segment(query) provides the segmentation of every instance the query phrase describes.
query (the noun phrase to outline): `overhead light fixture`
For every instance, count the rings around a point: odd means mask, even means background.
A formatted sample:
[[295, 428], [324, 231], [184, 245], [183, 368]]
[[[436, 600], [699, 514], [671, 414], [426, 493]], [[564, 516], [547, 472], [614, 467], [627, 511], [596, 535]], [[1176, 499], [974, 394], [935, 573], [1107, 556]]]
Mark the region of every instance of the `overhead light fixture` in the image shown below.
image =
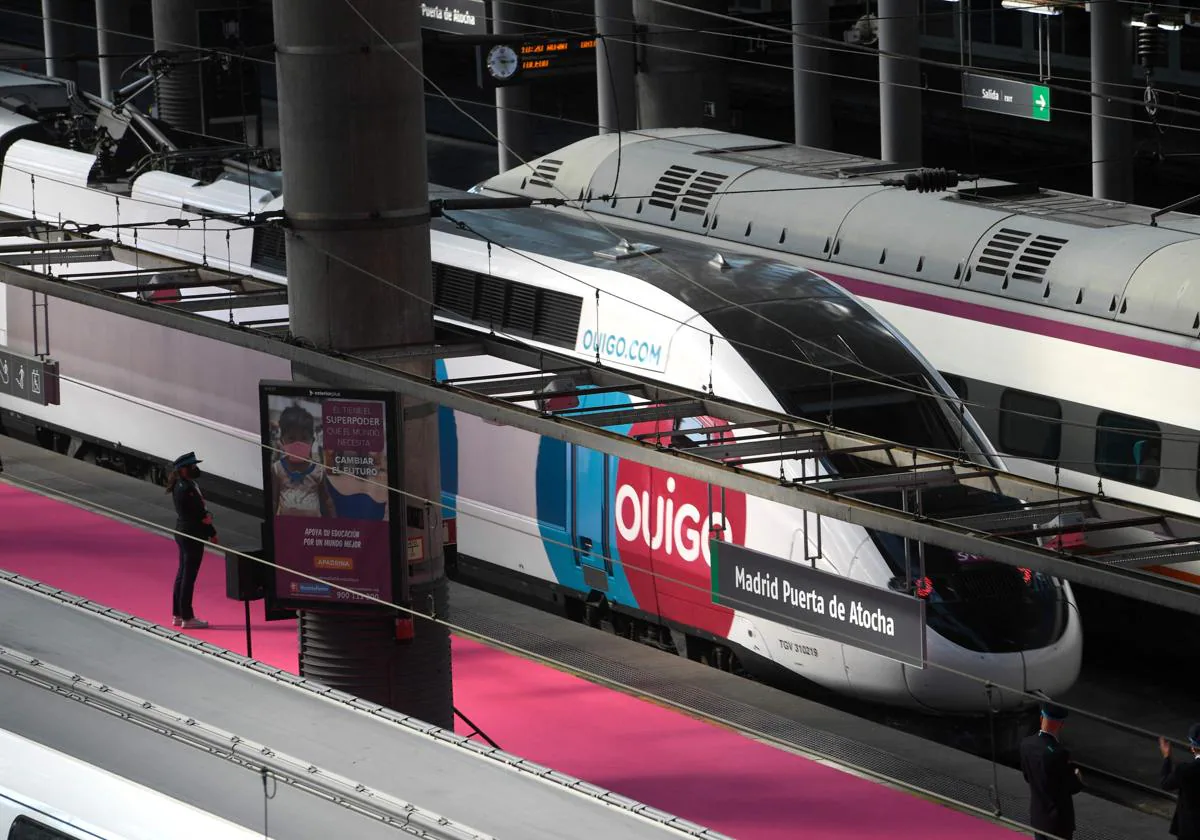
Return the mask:
[[1052, 16], [1058, 16], [1062, 14], [1061, 8], [1056, 4], [1042, 0], [1002, 0], [1002, 7], [1006, 9], [1015, 10], [1031, 13]]
[[[1176, 20], [1160, 20], [1157, 26], [1158, 29], [1169, 31], [1181, 31], [1184, 24]], [[1132, 19], [1129, 25], [1133, 28], [1145, 28], [1146, 24], [1144, 20], [1140, 19]]]

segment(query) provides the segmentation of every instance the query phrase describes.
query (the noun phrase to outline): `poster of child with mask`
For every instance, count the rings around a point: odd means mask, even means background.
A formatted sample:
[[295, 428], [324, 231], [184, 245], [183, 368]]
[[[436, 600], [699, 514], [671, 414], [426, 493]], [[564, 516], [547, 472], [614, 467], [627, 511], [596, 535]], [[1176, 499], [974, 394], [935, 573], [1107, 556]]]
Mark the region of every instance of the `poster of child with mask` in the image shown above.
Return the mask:
[[381, 400], [351, 399], [313, 392], [306, 396], [269, 392], [266, 402], [269, 443], [269, 498], [277, 565], [304, 573], [308, 577], [280, 574], [277, 581], [277, 597], [309, 600], [362, 601], [355, 593], [390, 601], [391, 567], [388, 477], [387, 405]]

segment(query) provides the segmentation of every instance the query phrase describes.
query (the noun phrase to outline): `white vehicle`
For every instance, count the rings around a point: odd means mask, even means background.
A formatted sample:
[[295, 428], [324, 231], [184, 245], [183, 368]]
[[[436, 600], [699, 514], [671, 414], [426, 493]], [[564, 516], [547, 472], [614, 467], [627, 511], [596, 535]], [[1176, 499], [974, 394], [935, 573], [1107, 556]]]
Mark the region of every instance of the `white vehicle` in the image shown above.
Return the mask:
[[262, 831], [252, 831], [28, 739], [0, 729], [0, 837], [9, 840], [257, 840], [262, 840]]
[[[567, 601], [568, 614], [583, 616], [585, 603], [598, 600], [627, 634], [724, 667], [771, 677], [782, 670], [843, 694], [929, 712], [976, 715], [1030, 705], [1013, 691], [990, 697], [983, 685], [935, 666], [946, 666], [1007, 686], [1054, 695], [1069, 689], [1079, 674], [1082, 644], [1080, 624], [1068, 584], [988, 560], [926, 546], [928, 667], [919, 669], [712, 602], [707, 534], [797, 562], [817, 553], [819, 569], [882, 587], [903, 584], [910, 573], [902, 540], [840, 521], [824, 519], [817, 545], [801, 511], [443, 409], [440, 430], [443, 495], [455, 518], [458, 571], [518, 591]], [[502, 249], [438, 220], [431, 236], [439, 324], [519, 337], [524, 343], [726, 397], [915, 446], [954, 452], [999, 467], [994, 449], [969, 415], [962, 416], [944, 379], [894, 329], [837, 285], [773, 258], [743, 257], [715, 260], [711, 247], [664, 235], [636, 237], [661, 249], [653, 258], [605, 259], [594, 252], [615, 246], [588, 223], [538, 209], [462, 214]], [[43, 443], [78, 455], [160, 465], [189, 449], [199, 452], [209, 473], [250, 494], [261, 492], [258, 381], [291, 377], [285, 361], [51, 299], [48, 310], [53, 357], [62, 364], [61, 404], [43, 407], [0, 396], [5, 424], [37, 432]], [[202, 213], [264, 212], [284, 206], [270, 176], [229, 171], [207, 181], [163, 171], [146, 171], [129, 182], [112, 175], [108, 157], [68, 148], [36, 120], [0, 110], [0, 213], [102, 226], [179, 217], [197, 221], [188, 228], [154, 226], [138, 230], [138, 248], [195, 262], [203, 261], [285, 285], [283, 232], [268, 228], [242, 229]], [[30, 295], [8, 288], [8, 345], [26, 353], [33, 343]], [[438, 377], [454, 379], [520, 371], [508, 361], [480, 355], [438, 362]], [[694, 437], [742, 435], [712, 420], [681, 427], [669, 422], [616, 429], [629, 434]], [[996, 498], [931, 490], [925, 501], [927, 511], [992, 509]], [[881, 468], [851, 455], [809, 459], [804, 473], [860, 474]], [[208, 313], [233, 322], [287, 320], [286, 306]], [[629, 405], [629, 395], [604, 392], [585, 398], [584, 404]], [[799, 479], [799, 461], [780, 478]], [[757, 467], [774, 476], [781, 468], [774, 462]]]
[[[963, 398], [1012, 471], [1045, 481], [1191, 516], [1200, 516], [1200, 398], [1200, 286], [1193, 277], [1200, 248], [1200, 218], [995, 180], [970, 181], [946, 192], [921, 193], [882, 186], [879, 179], [904, 175], [903, 169], [879, 161], [753, 137], [696, 129], [676, 129], [589, 138], [485, 182], [482, 192], [533, 197], [588, 196], [588, 215], [638, 231], [661, 230], [706, 248], [771, 258], [820, 273], [867, 303], [915, 345]], [[1190, 562], [1146, 570], [1200, 585], [1200, 563]], [[555, 211], [578, 219], [579, 211], [568, 206]]]

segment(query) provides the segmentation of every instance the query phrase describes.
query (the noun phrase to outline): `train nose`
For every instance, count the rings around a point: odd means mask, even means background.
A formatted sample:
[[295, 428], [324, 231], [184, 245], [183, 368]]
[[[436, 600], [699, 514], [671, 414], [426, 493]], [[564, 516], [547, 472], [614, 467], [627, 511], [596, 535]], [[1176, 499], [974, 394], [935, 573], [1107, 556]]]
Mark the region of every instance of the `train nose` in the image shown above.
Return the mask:
[[[907, 690], [917, 705], [929, 711], [948, 714], [983, 713], [990, 707], [997, 711], [1016, 709], [1024, 703], [1021, 692], [1026, 684], [1025, 664], [1021, 653], [993, 654], [971, 651], [951, 643], [927, 627], [927, 665], [924, 669], [904, 668]], [[993, 686], [989, 692], [988, 683]]]
[[[969, 650], [951, 642], [930, 628], [926, 628], [928, 666], [922, 670], [904, 668], [908, 691], [917, 704], [932, 711], [947, 713], [987, 713], [989, 706], [988, 682], [992, 684], [990, 704], [994, 711], [1015, 711], [1036, 703], [1031, 693], [1042, 692], [1051, 697], [1063, 694], [1077, 681], [1080, 672], [1082, 655], [1082, 632], [1076, 611], [1069, 607], [1066, 625], [1062, 634], [1055, 642], [1045, 647], [1013, 653], [992, 653]], [[1074, 605], [1068, 588], [1065, 594], [1069, 605]]]

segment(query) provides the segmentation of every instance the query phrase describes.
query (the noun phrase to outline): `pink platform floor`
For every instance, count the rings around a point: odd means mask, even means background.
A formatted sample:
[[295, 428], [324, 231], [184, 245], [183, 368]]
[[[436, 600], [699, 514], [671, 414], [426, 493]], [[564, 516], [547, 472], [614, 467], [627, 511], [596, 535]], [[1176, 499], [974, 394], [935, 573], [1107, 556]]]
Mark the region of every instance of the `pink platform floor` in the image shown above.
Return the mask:
[[[455, 705], [507, 751], [609, 789], [726, 834], [748, 840], [866, 840], [872, 838], [1011, 840], [1021, 835], [994, 824], [761, 743], [721, 727], [703, 722], [476, 642], [456, 637], [453, 641]], [[175, 546], [170, 539], [0, 482], [0, 567], [158, 623], [170, 623], [170, 590], [175, 571]], [[213, 625], [192, 635], [237, 652], [246, 652], [242, 605], [224, 598], [224, 561], [210, 553], [200, 573], [196, 598], [197, 613]], [[298, 669], [295, 622], [261, 622], [262, 605], [254, 605], [253, 652], [260, 661], [294, 672]]]

